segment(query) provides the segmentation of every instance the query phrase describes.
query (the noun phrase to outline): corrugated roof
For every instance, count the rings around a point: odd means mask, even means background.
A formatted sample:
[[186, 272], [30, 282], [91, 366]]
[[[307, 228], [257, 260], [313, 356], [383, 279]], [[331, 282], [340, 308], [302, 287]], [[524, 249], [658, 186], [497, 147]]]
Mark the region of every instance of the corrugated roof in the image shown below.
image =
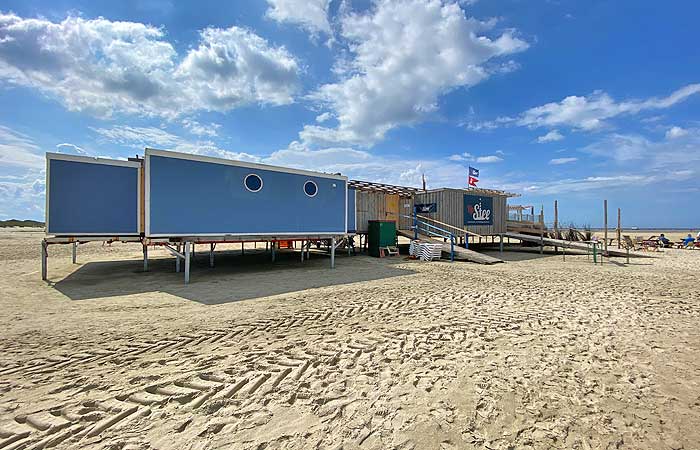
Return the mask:
[[359, 180], [349, 180], [348, 183], [349, 187], [357, 190], [373, 192], [380, 192], [388, 194], [397, 194], [403, 197], [412, 197], [418, 190], [417, 188], [393, 185]]
[[437, 192], [447, 190], [453, 190], [478, 195], [500, 196], [511, 197], [519, 197], [521, 194], [511, 193], [506, 191], [481, 188], [443, 188], [431, 189], [424, 191], [418, 188], [394, 185], [358, 180], [348, 180], [348, 187], [363, 191], [380, 192], [388, 194], [397, 194], [403, 197], [411, 197], [422, 192]]
[[513, 197], [519, 197], [520, 194], [508, 192], [507, 191], [491, 189], [481, 188], [438, 188], [436, 189], [430, 189], [426, 192], [437, 192], [446, 190], [450, 190], [463, 192], [471, 194], [480, 195], [498, 196]]

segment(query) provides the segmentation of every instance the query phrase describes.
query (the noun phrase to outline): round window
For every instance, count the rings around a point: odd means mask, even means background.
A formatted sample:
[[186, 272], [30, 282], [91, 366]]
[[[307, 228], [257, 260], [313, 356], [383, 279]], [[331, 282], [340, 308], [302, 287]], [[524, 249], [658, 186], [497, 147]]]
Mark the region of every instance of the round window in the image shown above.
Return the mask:
[[314, 197], [317, 193], [318, 189], [316, 183], [312, 181], [306, 181], [304, 185], [304, 191], [306, 195], [310, 197]]
[[263, 186], [263, 182], [260, 176], [256, 174], [250, 174], [245, 177], [244, 184], [247, 190], [253, 192], [257, 192], [261, 190]]

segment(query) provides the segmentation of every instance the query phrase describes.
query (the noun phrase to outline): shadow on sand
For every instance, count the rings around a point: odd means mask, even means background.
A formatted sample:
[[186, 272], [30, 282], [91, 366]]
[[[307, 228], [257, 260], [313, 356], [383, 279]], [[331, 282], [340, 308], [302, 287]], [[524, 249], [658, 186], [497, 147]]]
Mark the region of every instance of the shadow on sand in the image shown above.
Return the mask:
[[235, 251], [217, 252], [215, 256], [215, 267], [210, 269], [208, 252], [198, 253], [192, 263], [190, 284], [185, 286], [183, 272], [175, 273], [175, 258], [158, 258], [149, 260], [149, 272], [143, 272], [141, 260], [124, 260], [86, 263], [63, 279], [53, 284], [54, 288], [73, 300], [88, 300], [144, 293], [162, 292], [207, 305], [219, 304], [300, 291], [308, 289], [390, 278], [415, 273], [411, 270], [397, 268], [396, 264], [405, 262], [404, 257], [379, 259], [363, 255], [349, 256], [342, 254], [336, 254], [336, 269], [330, 270], [330, 258], [324, 254], [311, 252], [311, 258], [302, 263], [298, 252], [279, 251], [275, 263], [270, 262], [270, 255], [262, 250], [247, 250], [245, 255]]

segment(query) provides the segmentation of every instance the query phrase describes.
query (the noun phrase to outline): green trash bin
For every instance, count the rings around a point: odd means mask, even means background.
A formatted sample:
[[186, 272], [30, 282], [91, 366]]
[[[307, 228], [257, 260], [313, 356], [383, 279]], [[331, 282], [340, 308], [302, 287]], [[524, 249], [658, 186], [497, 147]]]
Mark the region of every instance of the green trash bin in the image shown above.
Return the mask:
[[376, 257], [380, 257], [380, 247], [397, 246], [396, 221], [372, 220], [368, 221], [368, 222], [368, 250], [370, 255]]

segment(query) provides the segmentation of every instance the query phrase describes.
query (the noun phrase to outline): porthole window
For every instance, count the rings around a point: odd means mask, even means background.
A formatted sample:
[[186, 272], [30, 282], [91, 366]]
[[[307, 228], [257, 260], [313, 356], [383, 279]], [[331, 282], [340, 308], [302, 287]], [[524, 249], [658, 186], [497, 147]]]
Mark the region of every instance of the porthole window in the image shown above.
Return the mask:
[[304, 191], [307, 196], [312, 197], [316, 196], [317, 192], [318, 192], [318, 188], [315, 182], [311, 181], [306, 181], [304, 185]]
[[247, 190], [251, 192], [257, 192], [261, 190], [263, 186], [263, 181], [259, 175], [255, 174], [250, 174], [245, 177], [244, 184]]

